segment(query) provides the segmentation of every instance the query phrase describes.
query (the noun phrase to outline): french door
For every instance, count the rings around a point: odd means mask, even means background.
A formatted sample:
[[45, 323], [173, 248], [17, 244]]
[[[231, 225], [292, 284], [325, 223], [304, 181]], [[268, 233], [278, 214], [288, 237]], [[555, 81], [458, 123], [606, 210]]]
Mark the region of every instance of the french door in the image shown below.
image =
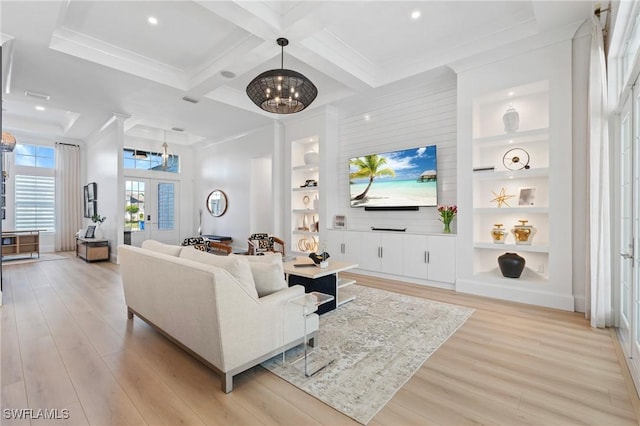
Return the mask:
[[125, 230], [131, 231], [131, 245], [140, 246], [147, 238], [170, 244], [179, 244], [179, 210], [178, 206], [179, 194], [179, 183], [175, 181], [154, 179], [125, 178]]
[[620, 175], [619, 179], [620, 185], [619, 221], [620, 227], [618, 252], [620, 281], [619, 286], [620, 291], [619, 304], [619, 335], [623, 349], [629, 360], [629, 366], [636, 383], [636, 388], [640, 388], [640, 224], [640, 90], [635, 85], [620, 114], [620, 148], [619, 153]]

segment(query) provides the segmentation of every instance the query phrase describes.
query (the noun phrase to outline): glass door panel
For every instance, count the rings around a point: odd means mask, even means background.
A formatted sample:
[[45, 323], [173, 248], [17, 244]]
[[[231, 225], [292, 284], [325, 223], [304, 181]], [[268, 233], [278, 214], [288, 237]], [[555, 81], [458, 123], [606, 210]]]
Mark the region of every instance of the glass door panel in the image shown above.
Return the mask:
[[125, 231], [131, 231], [131, 245], [140, 246], [146, 239], [154, 239], [169, 244], [179, 244], [178, 211], [177, 205], [179, 196], [179, 187], [177, 182], [155, 180], [157, 179], [131, 179], [125, 178]]

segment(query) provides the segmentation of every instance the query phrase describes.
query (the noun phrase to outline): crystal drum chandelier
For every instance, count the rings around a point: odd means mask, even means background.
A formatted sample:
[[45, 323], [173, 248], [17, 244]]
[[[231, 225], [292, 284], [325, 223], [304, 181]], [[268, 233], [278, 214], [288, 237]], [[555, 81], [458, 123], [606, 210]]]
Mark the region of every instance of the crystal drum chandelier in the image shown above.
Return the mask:
[[309, 106], [317, 96], [317, 89], [313, 83], [302, 74], [292, 70], [284, 69], [283, 64], [283, 56], [284, 46], [288, 46], [288, 40], [285, 38], [278, 38], [277, 43], [281, 48], [281, 68], [271, 70], [264, 72], [253, 79], [246, 89], [246, 92], [249, 97], [257, 106], [266, 111], [279, 114], [289, 114], [298, 112]]

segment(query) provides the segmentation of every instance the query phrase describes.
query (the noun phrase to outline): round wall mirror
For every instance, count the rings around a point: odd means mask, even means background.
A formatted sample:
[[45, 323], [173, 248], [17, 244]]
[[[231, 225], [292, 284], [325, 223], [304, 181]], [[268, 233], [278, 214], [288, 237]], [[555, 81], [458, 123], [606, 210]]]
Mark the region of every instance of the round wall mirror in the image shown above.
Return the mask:
[[211, 215], [215, 217], [221, 216], [226, 212], [227, 206], [227, 196], [223, 191], [216, 189], [209, 194], [206, 201], [207, 208]]

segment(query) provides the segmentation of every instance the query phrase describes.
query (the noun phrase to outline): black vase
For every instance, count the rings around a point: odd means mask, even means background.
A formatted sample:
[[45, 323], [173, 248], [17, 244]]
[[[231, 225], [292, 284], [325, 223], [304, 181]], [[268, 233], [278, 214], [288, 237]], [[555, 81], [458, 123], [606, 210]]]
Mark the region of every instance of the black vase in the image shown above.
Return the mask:
[[498, 257], [498, 263], [503, 276], [509, 278], [519, 278], [525, 266], [525, 259], [516, 253], [505, 253]]

